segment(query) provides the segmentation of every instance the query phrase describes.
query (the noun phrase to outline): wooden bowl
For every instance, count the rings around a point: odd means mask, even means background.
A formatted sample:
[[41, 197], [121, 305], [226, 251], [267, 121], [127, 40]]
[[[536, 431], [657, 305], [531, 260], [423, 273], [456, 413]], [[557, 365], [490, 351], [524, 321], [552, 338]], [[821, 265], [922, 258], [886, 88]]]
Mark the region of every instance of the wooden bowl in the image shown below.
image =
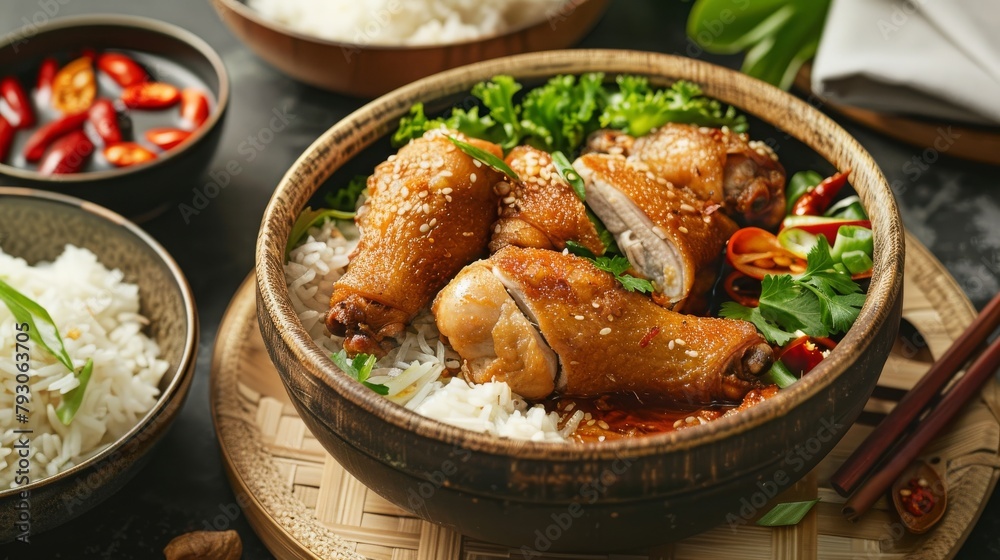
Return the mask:
[[[221, 58], [210, 46], [196, 35], [178, 27], [152, 19], [113, 15], [93, 15], [54, 19], [39, 26], [29, 38], [13, 32], [0, 41], [0, 65], [6, 73], [18, 76], [22, 84], [34, 86], [39, 64], [44, 57], [76, 52], [85, 47], [97, 49], [124, 49], [151, 55], [170, 62], [169, 66], [154, 59], [150, 65], [155, 77], [170, 81], [175, 78], [188, 80], [209, 90], [215, 101], [209, 118], [187, 141], [150, 162], [127, 167], [52, 176], [44, 175], [33, 169], [0, 163], [0, 173], [8, 184], [53, 191], [89, 200], [135, 219], [148, 217], [165, 209], [173, 199], [183, 194], [189, 204], [192, 184], [209, 165], [218, 145], [230, 95], [229, 79]], [[176, 107], [165, 111], [145, 112], [133, 111], [131, 118], [137, 131], [159, 126], [177, 126], [168, 120], [179, 114]], [[20, 130], [11, 149], [12, 154], [22, 149], [28, 134]]]
[[297, 80], [329, 91], [367, 98], [374, 97], [434, 73], [483, 60], [533, 51], [560, 49], [574, 45], [594, 27], [606, 9], [609, 0], [574, 0], [563, 10], [536, 24], [504, 34], [466, 42], [429, 46], [383, 46], [342, 43], [305, 34], [266, 18], [240, 0], [212, 0], [212, 4], [223, 21], [236, 36], [255, 53], [280, 71]]
[[16, 539], [21, 532], [22, 514], [30, 514], [30, 539], [36, 539], [38, 534], [85, 513], [120, 489], [137, 473], [179, 412], [192, 380], [198, 340], [198, 320], [192, 293], [180, 269], [169, 254], [150, 236], [121, 216], [91, 203], [62, 195], [20, 188], [0, 187], [0, 245], [6, 253], [24, 258], [29, 264], [56, 259], [68, 243], [90, 249], [106, 267], [122, 270], [126, 282], [138, 284], [141, 301], [141, 313], [151, 320], [147, 333], [160, 345], [162, 357], [170, 363], [159, 384], [160, 394], [156, 403], [133, 428], [101, 452], [56, 475], [38, 479], [18, 488], [0, 490], [0, 543]]
[[[299, 158], [280, 183], [265, 212], [256, 255], [259, 324], [269, 352], [300, 415], [329, 452], [357, 478], [395, 504], [476, 538], [528, 549], [522, 552], [554, 550], [587, 551], [628, 550], [674, 540], [723, 523], [746, 524], [765, 511], [771, 498], [806, 474], [837, 442], [860, 413], [874, 387], [891, 348], [899, 324], [904, 250], [903, 230], [891, 191], [877, 165], [862, 147], [835, 122], [801, 100], [745, 75], [695, 60], [640, 51], [578, 50], [529, 54], [480, 63], [427, 78], [378, 99], [331, 127]], [[681, 78], [703, 85], [706, 93], [751, 115], [751, 133], [770, 130], [788, 167], [795, 143], [813, 160], [804, 162], [810, 167], [852, 169], [852, 181], [872, 219], [875, 243], [875, 265], [866, 304], [839, 346], [809, 375], [779, 395], [743, 413], [689, 429], [649, 437], [591, 444], [558, 444], [501, 439], [460, 429], [417, 415], [348, 379], [311, 340], [293, 310], [283, 274], [284, 250], [295, 217], [332, 174], [396, 128], [397, 120], [415, 102], [425, 102], [432, 112], [465, 95], [472, 85], [497, 74], [511, 74], [529, 86], [554, 74], [592, 72], [644, 74], [660, 85]], [[385, 141], [378, 143], [381, 159], [388, 155]]]

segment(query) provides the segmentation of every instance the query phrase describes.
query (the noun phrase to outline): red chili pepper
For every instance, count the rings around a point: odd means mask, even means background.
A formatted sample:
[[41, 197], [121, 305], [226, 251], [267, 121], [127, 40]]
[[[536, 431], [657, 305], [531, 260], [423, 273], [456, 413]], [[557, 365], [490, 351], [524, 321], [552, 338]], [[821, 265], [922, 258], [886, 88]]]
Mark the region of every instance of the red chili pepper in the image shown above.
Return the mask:
[[908, 512], [917, 517], [922, 516], [932, 511], [936, 504], [937, 499], [929, 488], [920, 484], [920, 479], [913, 478], [908, 483], [908, 487], [900, 490], [900, 498], [905, 507]]
[[67, 115], [84, 112], [90, 107], [96, 97], [97, 85], [92, 66], [92, 60], [85, 56], [71, 62], [61, 69], [53, 78], [52, 103], [55, 108]]
[[87, 113], [83, 112], [63, 117], [50, 122], [38, 129], [28, 138], [24, 149], [25, 159], [29, 162], [35, 162], [40, 160], [49, 146], [57, 139], [69, 133], [80, 129], [87, 118]]
[[800, 376], [804, 375], [810, 371], [823, 360], [823, 349], [829, 350], [837, 346], [833, 340], [826, 338], [816, 338], [804, 336], [790, 342], [780, 350], [777, 357], [792, 373]]
[[122, 137], [118, 122], [118, 116], [116, 111], [112, 102], [106, 99], [99, 99], [89, 110], [89, 119], [95, 129], [106, 145], [116, 143], [121, 141]]
[[31, 128], [35, 123], [35, 115], [30, 101], [25, 91], [17, 79], [11, 76], [7, 76], [0, 80], [0, 95], [7, 103], [10, 108], [18, 117], [19, 122], [15, 125], [19, 129]]
[[50, 96], [53, 85], [53, 82], [59, 68], [57, 60], [52, 57], [47, 57], [42, 62], [39, 70], [35, 88], [40, 92], [48, 91]]
[[140, 83], [148, 81], [149, 77], [146, 71], [130, 57], [121, 53], [110, 52], [100, 55], [97, 61], [97, 66], [117, 83], [124, 88]]
[[825, 179], [816, 186], [799, 197], [792, 207], [791, 214], [796, 215], [822, 215], [831, 205], [835, 196], [847, 182], [850, 170], [845, 170]]
[[63, 136], [52, 145], [39, 167], [39, 172], [46, 175], [77, 173], [82, 168], [94, 151], [94, 145], [83, 131], [77, 130]]
[[201, 91], [191, 88], [187, 88], [181, 91], [181, 117], [196, 129], [202, 125], [208, 118], [210, 112], [208, 98]]
[[731, 237], [727, 245], [727, 259], [734, 268], [750, 277], [762, 280], [766, 274], [796, 274], [804, 272], [807, 264], [805, 259], [799, 257], [781, 246], [776, 237], [768, 231], [753, 227], [747, 227], [739, 230]]
[[644, 335], [639, 344], [640, 348], [644, 348], [648, 346], [654, 337], [660, 333], [660, 328], [654, 325], [646, 335]]
[[6, 160], [14, 136], [15, 128], [2, 116], [0, 116], [0, 163]]
[[170, 150], [185, 141], [191, 136], [192, 132], [174, 128], [156, 128], [146, 131], [145, 136], [148, 141], [164, 150]]
[[175, 86], [160, 82], [144, 82], [127, 87], [122, 93], [121, 98], [128, 107], [139, 109], [161, 109], [169, 107], [180, 101], [181, 95], [179, 90]]
[[127, 167], [133, 165], [142, 163], [156, 159], [156, 154], [142, 146], [132, 142], [121, 142], [109, 145], [104, 148], [103, 153], [104, 157], [113, 165], [117, 167]]
[[759, 300], [761, 292], [761, 281], [751, 277], [737, 270], [735, 270], [726, 276], [723, 283], [723, 288], [732, 300], [747, 307], [755, 307], [759, 306]]
[[81, 57], [89, 59], [93, 62], [97, 57], [97, 53], [95, 49], [88, 47], [81, 50]]

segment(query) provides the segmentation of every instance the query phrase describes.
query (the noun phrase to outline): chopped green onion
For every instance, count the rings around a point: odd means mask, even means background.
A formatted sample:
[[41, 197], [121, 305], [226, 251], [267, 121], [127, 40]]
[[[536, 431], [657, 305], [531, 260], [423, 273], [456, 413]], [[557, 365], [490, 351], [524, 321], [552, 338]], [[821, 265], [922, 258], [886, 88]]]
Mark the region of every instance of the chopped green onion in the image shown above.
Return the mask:
[[782, 229], [777, 238], [780, 245], [795, 255], [804, 259], [808, 257], [808, 253], [817, 245], [818, 241], [817, 236], [802, 229], [794, 227]]
[[852, 195], [836, 203], [829, 208], [824, 215], [828, 217], [834, 217], [845, 220], [869, 220], [858, 195]]
[[552, 161], [557, 169], [573, 189], [576, 194], [581, 201], [585, 201], [585, 186], [583, 180], [570, 163], [565, 155], [561, 151], [556, 151], [551, 154]]
[[866, 272], [871, 269], [873, 265], [873, 261], [864, 251], [858, 250], [854, 250], [845, 252], [842, 257], [842, 263], [851, 274], [860, 274]]
[[795, 202], [804, 194], [822, 182], [823, 178], [818, 172], [809, 170], [796, 173], [789, 179], [786, 189], [786, 214], [791, 212]]
[[780, 503], [775, 506], [767, 513], [757, 521], [757, 525], [767, 527], [790, 526], [795, 525], [799, 523], [820, 499], [805, 501]]
[[782, 361], [776, 360], [768, 371], [762, 376], [764, 381], [772, 383], [783, 389], [788, 387], [799, 380]]
[[833, 264], [833, 269], [838, 273], [848, 276], [852, 276], [850, 272], [843, 263], [838, 263]]
[[449, 136], [448, 139], [462, 151], [471, 157], [504, 174], [516, 181], [520, 181], [519, 177], [503, 160], [491, 153], [470, 144]]
[[872, 258], [874, 250], [873, 234], [870, 229], [859, 226], [842, 226], [838, 229], [837, 238], [830, 252], [831, 256], [835, 262], [842, 262], [844, 253], [852, 251], [862, 251]]

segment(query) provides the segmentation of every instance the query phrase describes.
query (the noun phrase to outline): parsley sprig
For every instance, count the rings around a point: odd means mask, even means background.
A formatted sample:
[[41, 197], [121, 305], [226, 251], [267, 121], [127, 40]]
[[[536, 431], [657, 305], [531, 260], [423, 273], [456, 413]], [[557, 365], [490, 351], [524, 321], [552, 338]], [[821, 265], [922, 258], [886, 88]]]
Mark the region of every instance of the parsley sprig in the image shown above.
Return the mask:
[[383, 396], [388, 394], [389, 390], [388, 386], [380, 384], [374, 384], [367, 381], [377, 360], [376, 356], [362, 353], [355, 356], [352, 360], [347, 357], [345, 350], [342, 349], [336, 354], [331, 355], [331, 360], [343, 371], [366, 387]]
[[654, 291], [654, 286], [650, 281], [627, 274], [626, 271], [631, 268], [631, 264], [626, 257], [619, 255], [607, 255], [596, 257], [592, 252], [582, 245], [573, 241], [567, 241], [566, 246], [570, 253], [590, 260], [598, 269], [612, 274], [616, 280], [628, 291], [632, 292], [649, 293]]
[[751, 321], [769, 341], [778, 345], [783, 345], [796, 337], [795, 330], [814, 337], [825, 337], [846, 332], [855, 321], [866, 298], [859, 285], [852, 280], [850, 276], [837, 271], [825, 236], [819, 236], [817, 245], [809, 252], [806, 272], [797, 278], [787, 274], [779, 275], [768, 275], [763, 279], [759, 307], [749, 308], [734, 302], [727, 302], [722, 305], [720, 314], [724, 317]]

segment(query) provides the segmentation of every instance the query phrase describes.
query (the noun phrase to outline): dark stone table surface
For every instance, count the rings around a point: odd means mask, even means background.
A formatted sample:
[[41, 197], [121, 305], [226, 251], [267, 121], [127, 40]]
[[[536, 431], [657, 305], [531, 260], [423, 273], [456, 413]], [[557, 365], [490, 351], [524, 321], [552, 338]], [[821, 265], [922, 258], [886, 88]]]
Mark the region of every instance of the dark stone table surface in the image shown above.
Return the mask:
[[[208, 387], [210, 353], [220, 319], [235, 289], [252, 269], [254, 244], [262, 212], [277, 182], [296, 157], [327, 128], [364, 103], [293, 82], [251, 54], [223, 25], [206, 0], [0, 0], [0, 36], [20, 30], [27, 21], [94, 13], [134, 14], [167, 21], [196, 33], [212, 45], [224, 58], [233, 84], [233, 95], [221, 142], [210, 169], [224, 169], [227, 162], [238, 157], [244, 169], [206, 209], [186, 223], [175, 207], [143, 226], [175, 256], [194, 288], [202, 327], [199, 356], [192, 389], [179, 419], [154, 453], [149, 465], [116, 496], [55, 532], [38, 535], [29, 546], [9, 545], [0, 551], [3, 558], [161, 558], [164, 545], [176, 535], [216, 524], [237, 530], [243, 539], [246, 560], [271, 557], [246, 521], [227, 482], [209, 412]], [[997, 168], [956, 159], [945, 154], [926, 164], [923, 150], [894, 141], [850, 122], [842, 123], [872, 154], [893, 186], [906, 227], [943, 262], [978, 308], [983, 306], [1000, 287], [1000, 200]], [[606, 16], [580, 46], [603, 48], [625, 48], [688, 55], [736, 68], [739, 58], [696, 53], [683, 33], [690, 1], [615, 0]], [[974, 559], [1000, 556], [1000, 494], [995, 493], [957, 558]], [[249, 163], [238, 150], [241, 143], [267, 125], [275, 107], [296, 117]], [[192, 188], [207, 183], [207, 176], [189, 179]]]

